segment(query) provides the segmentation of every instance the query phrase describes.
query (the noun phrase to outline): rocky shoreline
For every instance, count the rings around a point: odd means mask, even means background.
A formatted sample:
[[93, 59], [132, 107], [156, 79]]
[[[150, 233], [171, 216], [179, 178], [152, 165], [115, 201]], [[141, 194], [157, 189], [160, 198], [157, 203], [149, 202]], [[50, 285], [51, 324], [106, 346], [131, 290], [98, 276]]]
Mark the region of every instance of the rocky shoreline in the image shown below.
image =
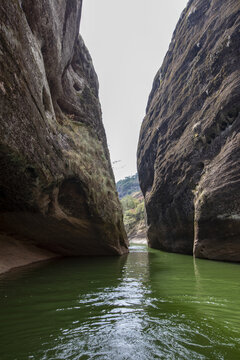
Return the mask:
[[1, 248], [0, 257], [0, 274], [4, 273], [16, 268], [32, 264], [38, 262], [53, 259], [59, 257], [59, 255], [32, 245], [27, 242], [17, 240], [9, 235], [5, 235], [1, 234], [0, 237], [0, 250]]

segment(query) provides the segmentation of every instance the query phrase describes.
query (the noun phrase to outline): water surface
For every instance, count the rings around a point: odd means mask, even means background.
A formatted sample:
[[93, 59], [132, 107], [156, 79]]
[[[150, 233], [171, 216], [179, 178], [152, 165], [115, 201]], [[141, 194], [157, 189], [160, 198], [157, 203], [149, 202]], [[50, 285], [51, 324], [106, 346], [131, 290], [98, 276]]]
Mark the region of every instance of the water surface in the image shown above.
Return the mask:
[[165, 253], [155, 250], [148, 251], [145, 245], [135, 245], [128, 256], [118, 257], [67, 259], [56, 260], [22, 268], [0, 276], [0, 360], [47, 360], [70, 359], [74, 360], [85, 359], [114, 360], [191, 359], [223, 359], [236, 360], [240, 359], [240, 264], [235, 264], [195, 259], [189, 256]]

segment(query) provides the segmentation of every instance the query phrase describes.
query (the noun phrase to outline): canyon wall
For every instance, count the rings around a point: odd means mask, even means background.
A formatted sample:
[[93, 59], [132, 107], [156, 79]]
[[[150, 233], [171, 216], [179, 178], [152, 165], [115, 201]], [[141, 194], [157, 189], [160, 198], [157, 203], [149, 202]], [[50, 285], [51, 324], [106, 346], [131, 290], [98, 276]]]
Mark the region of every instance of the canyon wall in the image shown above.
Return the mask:
[[163, 63], [154, 80], [141, 130], [138, 149], [138, 168], [140, 183], [145, 199], [148, 227], [148, 240], [151, 247], [173, 252], [193, 254], [197, 257], [230, 261], [240, 261], [240, 88], [240, 2], [235, 0], [191, 0], [182, 13]]
[[17, 245], [35, 246], [54, 253], [64, 255], [91, 255], [122, 254], [128, 252], [127, 239], [122, 220], [122, 211], [118, 198], [103, 126], [98, 95], [98, 80], [88, 51], [79, 33], [82, 0], [37, 0], [2, 0], [0, 6], [0, 154], [0, 244], [5, 244], [10, 238], [13, 245], [17, 240]]

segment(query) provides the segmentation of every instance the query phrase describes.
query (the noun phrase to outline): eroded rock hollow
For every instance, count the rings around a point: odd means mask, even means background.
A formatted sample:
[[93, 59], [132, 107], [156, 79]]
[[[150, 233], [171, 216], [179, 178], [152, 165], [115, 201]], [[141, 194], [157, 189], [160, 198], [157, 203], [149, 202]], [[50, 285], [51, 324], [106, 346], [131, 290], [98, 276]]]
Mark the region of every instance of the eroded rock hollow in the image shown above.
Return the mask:
[[101, 114], [101, 110], [98, 98], [98, 82], [89, 53], [79, 33], [82, 0], [62, 0], [58, 1], [46, 0], [2, 0], [0, 6], [0, 180], [0, 234], [3, 242], [10, 238], [25, 244], [29, 244], [46, 249], [58, 254], [69, 255], [89, 255], [122, 254], [127, 252], [127, 241], [122, 219], [121, 207], [117, 196]]
[[155, 77], [140, 135], [138, 151], [138, 169], [141, 188], [145, 197], [148, 227], [148, 238], [150, 246], [168, 251], [190, 254], [194, 253], [196, 257], [240, 262], [240, 83], [240, 3], [235, 0], [224, 1], [218, 0], [191, 0], [183, 12], [174, 32], [170, 46], [162, 65]]

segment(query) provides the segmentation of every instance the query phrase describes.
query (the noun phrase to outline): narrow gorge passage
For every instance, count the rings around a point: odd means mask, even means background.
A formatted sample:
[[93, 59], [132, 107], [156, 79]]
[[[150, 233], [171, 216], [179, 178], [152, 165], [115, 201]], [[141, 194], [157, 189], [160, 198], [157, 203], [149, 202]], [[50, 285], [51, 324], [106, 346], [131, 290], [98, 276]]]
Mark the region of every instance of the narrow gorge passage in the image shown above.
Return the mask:
[[[240, 85], [240, 0], [172, 0], [168, 1], [148, 0], [1, 0], [0, 5], [0, 360], [240, 360], [240, 266]], [[86, 35], [86, 28], [92, 34], [93, 43]], [[93, 11], [85, 17], [87, 7]]]

